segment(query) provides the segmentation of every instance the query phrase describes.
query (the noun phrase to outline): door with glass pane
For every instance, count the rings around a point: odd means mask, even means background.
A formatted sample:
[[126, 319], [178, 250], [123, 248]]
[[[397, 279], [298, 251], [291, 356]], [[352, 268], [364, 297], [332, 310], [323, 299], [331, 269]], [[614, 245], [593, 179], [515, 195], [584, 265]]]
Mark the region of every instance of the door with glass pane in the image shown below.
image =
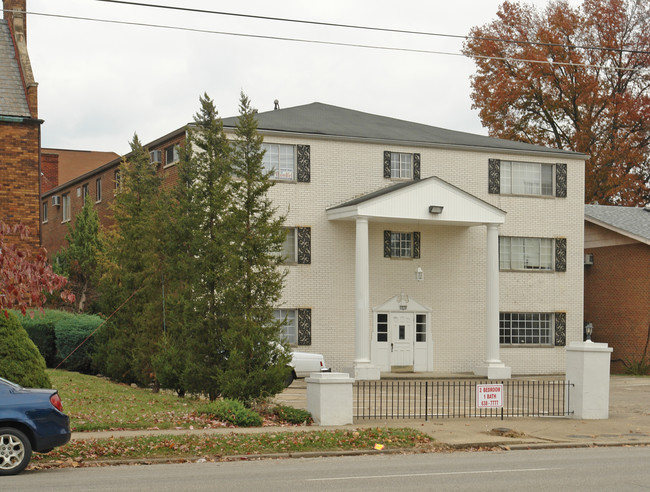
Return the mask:
[[414, 321], [414, 313], [391, 313], [390, 333], [391, 331], [391, 366], [413, 366]]

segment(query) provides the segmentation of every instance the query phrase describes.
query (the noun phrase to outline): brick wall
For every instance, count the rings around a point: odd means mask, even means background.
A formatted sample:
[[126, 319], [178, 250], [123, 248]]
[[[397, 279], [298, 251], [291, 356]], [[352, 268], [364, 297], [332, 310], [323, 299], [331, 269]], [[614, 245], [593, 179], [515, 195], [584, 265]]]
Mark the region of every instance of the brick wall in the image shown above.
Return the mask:
[[58, 185], [58, 173], [59, 161], [58, 154], [50, 153], [45, 153], [41, 152], [41, 193], [45, 193]]
[[[111, 206], [115, 198], [115, 173], [121, 164], [117, 162], [109, 165], [102, 166], [95, 171], [82, 176], [45, 193], [41, 201], [41, 208], [47, 202], [48, 214], [48, 220], [42, 224], [43, 236], [42, 244], [46, 249], [50, 258], [62, 248], [68, 246], [65, 237], [67, 233], [68, 225], [73, 225], [75, 218], [83, 206], [83, 187], [87, 185], [89, 195], [97, 210], [101, 226], [106, 229], [111, 227], [114, 223]], [[176, 181], [178, 176], [176, 163], [165, 163], [165, 155], [163, 151], [163, 161], [157, 170], [164, 175], [163, 188], [170, 189]], [[52, 206], [52, 196], [62, 197], [66, 194], [70, 196], [70, 205], [71, 219], [63, 223], [63, 199], [60, 206]], [[177, 138], [151, 148], [151, 150], [163, 150], [171, 145], [177, 145], [182, 144], [184, 138]], [[98, 200], [98, 179], [101, 190]]]
[[594, 342], [606, 342], [613, 348], [611, 369], [613, 373], [620, 373], [625, 371], [624, 361], [638, 359], [641, 355], [647, 339], [650, 326], [650, 246], [640, 243], [597, 248], [587, 248], [585, 252], [594, 254], [594, 264], [585, 268], [585, 295], [584, 316], [585, 322], [592, 322], [594, 327], [592, 338]]
[[22, 223], [30, 229], [31, 235], [26, 241], [26, 245], [34, 251], [39, 245], [39, 124], [36, 120], [22, 123], [0, 123], [0, 140], [2, 147], [0, 154], [0, 219], [10, 225]]

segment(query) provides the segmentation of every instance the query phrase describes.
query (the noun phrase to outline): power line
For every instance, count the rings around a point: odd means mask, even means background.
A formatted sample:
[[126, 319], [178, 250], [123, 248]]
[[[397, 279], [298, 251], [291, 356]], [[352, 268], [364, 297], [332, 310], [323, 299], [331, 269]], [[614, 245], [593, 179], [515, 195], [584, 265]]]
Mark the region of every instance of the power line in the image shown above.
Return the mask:
[[[29, 14], [39, 16], [113, 24], [164, 29], [190, 32], [238, 37], [285, 41], [312, 44], [369, 49], [426, 54], [465, 57], [462, 53], [458, 53], [432, 50], [375, 45], [318, 40], [277, 36], [210, 30], [158, 24], [93, 18], [87, 17], [37, 12], [25, 12]], [[640, 71], [646, 67], [625, 67], [598, 65], [582, 64], [566, 62], [559, 62], [544, 60], [525, 59], [512, 57], [502, 57], [479, 55], [472, 55], [471, 58], [513, 62], [521, 62], [554, 66], [563, 66], [626, 71]]]
[[178, 11], [256, 19], [332, 27], [373, 31], [406, 34], [451, 38], [467, 40], [475, 40], [494, 41], [517, 44], [575, 49], [610, 51], [622, 53], [641, 54], [650, 54], [650, 51], [603, 47], [599, 46], [578, 45], [530, 41], [499, 38], [462, 35], [409, 30], [337, 23], [299, 19], [248, 14], [183, 7], [145, 3], [123, 0], [94, 0], [100, 2], [144, 7]]

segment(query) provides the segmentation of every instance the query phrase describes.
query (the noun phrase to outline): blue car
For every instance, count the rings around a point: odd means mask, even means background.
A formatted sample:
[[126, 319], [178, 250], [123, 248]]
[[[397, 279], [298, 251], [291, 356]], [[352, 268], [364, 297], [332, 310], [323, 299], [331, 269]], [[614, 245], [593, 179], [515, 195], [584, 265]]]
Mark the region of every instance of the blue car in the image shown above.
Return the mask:
[[63, 413], [61, 399], [56, 390], [44, 389], [27, 389], [4, 379], [0, 378], [0, 476], [18, 474], [28, 465], [33, 451], [41, 453], [47, 452], [58, 446], [66, 444], [70, 439], [69, 417]]

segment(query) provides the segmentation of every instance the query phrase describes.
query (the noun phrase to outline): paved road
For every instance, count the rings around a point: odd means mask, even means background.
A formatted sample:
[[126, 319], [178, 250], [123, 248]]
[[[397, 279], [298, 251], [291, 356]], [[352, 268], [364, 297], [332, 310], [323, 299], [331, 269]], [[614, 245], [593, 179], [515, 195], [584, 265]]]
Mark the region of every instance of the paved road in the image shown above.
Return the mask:
[[648, 490], [650, 486], [650, 447], [616, 447], [573, 449], [471, 453], [467, 452], [299, 459], [225, 463], [198, 463], [173, 465], [132, 466], [34, 471], [0, 479], [0, 490], [13, 492], [32, 491], [52, 492], [149, 491], [282, 491], [300, 490], [319, 491], [358, 491], [457, 490], [470, 491], [569, 490], [573, 492], [600, 490]]

